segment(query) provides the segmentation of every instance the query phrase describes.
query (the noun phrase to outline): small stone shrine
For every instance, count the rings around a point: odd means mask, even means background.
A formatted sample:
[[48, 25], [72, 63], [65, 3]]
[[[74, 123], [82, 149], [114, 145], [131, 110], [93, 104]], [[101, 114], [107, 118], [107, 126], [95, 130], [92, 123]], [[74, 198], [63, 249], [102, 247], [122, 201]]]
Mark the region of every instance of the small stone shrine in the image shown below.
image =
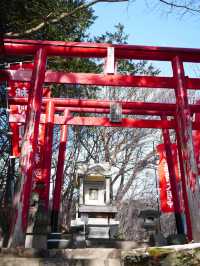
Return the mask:
[[78, 231], [87, 239], [113, 239], [117, 232], [119, 221], [116, 220], [117, 209], [113, 202], [111, 190], [111, 168], [108, 163], [88, 164], [79, 164], [77, 168], [77, 187], [79, 191], [79, 202], [76, 209], [76, 218], [71, 221], [71, 229]]

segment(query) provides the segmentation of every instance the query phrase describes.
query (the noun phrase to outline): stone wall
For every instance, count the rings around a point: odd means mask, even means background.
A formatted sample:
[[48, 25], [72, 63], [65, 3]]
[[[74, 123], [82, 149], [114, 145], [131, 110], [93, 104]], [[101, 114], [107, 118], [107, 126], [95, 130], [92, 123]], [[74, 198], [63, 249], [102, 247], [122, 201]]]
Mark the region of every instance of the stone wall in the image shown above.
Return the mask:
[[47, 250], [25, 249], [17, 248], [19, 249], [0, 249], [0, 265], [5, 266], [54, 266], [52, 265], [61, 266], [200, 266], [200, 244], [189, 244], [187, 245], [179, 245], [175, 246], [144, 248], [128, 250], [105, 248], [66, 249], [64, 250]]

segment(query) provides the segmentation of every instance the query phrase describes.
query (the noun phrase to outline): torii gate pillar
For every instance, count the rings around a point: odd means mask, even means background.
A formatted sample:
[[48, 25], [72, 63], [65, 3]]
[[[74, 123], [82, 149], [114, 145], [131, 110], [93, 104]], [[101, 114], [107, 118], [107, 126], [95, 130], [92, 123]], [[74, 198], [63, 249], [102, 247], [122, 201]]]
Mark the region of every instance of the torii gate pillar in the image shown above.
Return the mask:
[[46, 64], [46, 50], [43, 48], [39, 48], [36, 52], [34, 60], [34, 64], [31, 81], [31, 90], [29, 95], [26, 122], [27, 120], [25, 131], [21, 152], [20, 164], [21, 172], [21, 180], [19, 189], [16, 196], [16, 200], [17, 204], [16, 209], [16, 221], [13, 230], [13, 236], [11, 240], [11, 246], [19, 246], [24, 245], [26, 229], [27, 229], [28, 218], [28, 214], [30, 199], [32, 188], [32, 184], [35, 168], [35, 163], [34, 165], [36, 151], [39, 128], [41, 110], [42, 98], [42, 87], [44, 80], [45, 76]]
[[188, 103], [187, 90], [186, 86], [184, 70], [183, 63], [180, 57], [176, 56], [172, 61], [172, 65], [176, 86], [175, 90], [177, 103], [177, 108], [176, 112], [177, 120], [177, 131], [180, 137], [180, 143], [182, 154], [183, 162], [184, 174], [186, 178], [186, 188], [188, 200], [190, 216], [191, 218], [192, 234], [194, 241], [199, 241], [200, 237], [200, 206], [199, 191], [200, 193], [199, 184], [199, 179], [196, 161], [195, 159], [192, 135], [192, 122], [189, 108]]

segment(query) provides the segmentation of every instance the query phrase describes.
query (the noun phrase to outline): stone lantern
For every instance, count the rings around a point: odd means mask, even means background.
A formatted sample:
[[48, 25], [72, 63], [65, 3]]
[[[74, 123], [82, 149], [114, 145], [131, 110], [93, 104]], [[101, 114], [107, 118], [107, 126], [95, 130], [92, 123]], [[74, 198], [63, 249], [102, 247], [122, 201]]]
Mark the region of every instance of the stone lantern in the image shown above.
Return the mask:
[[139, 218], [142, 218], [143, 220], [143, 222], [142, 227], [148, 231], [156, 231], [158, 227], [158, 219], [160, 215], [159, 211], [152, 209], [145, 209], [140, 211]]
[[158, 210], [152, 209], [145, 209], [140, 211], [139, 218], [142, 218], [143, 220], [142, 226], [147, 232], [147, 234], [149, 238], [148, 240], [143, 240], [151, 245], [154, 246], [154, 245], [159, 246], [163, 246], [167, 245], [167, 242], [163, 235], [160, 231], [159, 221], [160, 213]]

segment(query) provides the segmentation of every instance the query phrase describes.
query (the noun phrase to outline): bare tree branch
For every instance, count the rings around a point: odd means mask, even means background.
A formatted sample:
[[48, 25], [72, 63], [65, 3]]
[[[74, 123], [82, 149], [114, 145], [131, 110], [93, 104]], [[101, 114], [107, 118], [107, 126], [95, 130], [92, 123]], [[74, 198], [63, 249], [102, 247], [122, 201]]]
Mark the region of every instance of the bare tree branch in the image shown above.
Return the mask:
[[118, 202], [122, 200], [125, 194], [126, 194], [130, 187], [137, 173], [144, 169], [145, 166], [146, 168], [149, 162], [148, 160], [152, 158], [153, 154], [153, 152], [149, 152], [151, 153], [147, 154], [145, 158], [141, 160], [141, 159], [139, 160], [132, 173], [128, 180], [124, 186], [124, 187], [119, 190], [117, 194], [116, 198]]
[[[29, 35], [38, 31], [45, 27], [46, 25], [51, 24], [56, 24], [60, 22], [61, 20], [65, 18], [73, 15], [79, 11], [83, 10], [100, 2], [108, 2], [106, 3], [113, 2], [125, 2], [129, 0], [93, 0], [87, 3], [84, 3], [71, 11], [67, 12], [63, 11], [58, 16], [56, 12], [52, 13], [52, 12], [48, 14], [44, 20], [35, 26], [27, 30], [20, 32], [11, 32], [5, 33], [5, 36], [10, 37], [18, 37], [26, 35]], [[53, 14], [53, 16], [55, 17], [51, 18]]]
[[172, 8], [176, 8], [185, 9], [187, 11], [191, 12], [200, 13], [200, 8], [193, 8], [188, 2], [188, 6], [187, 4], [179, 4], [175, 1], [160, 0], [158, 0], [162, 3], [171, 7]]

